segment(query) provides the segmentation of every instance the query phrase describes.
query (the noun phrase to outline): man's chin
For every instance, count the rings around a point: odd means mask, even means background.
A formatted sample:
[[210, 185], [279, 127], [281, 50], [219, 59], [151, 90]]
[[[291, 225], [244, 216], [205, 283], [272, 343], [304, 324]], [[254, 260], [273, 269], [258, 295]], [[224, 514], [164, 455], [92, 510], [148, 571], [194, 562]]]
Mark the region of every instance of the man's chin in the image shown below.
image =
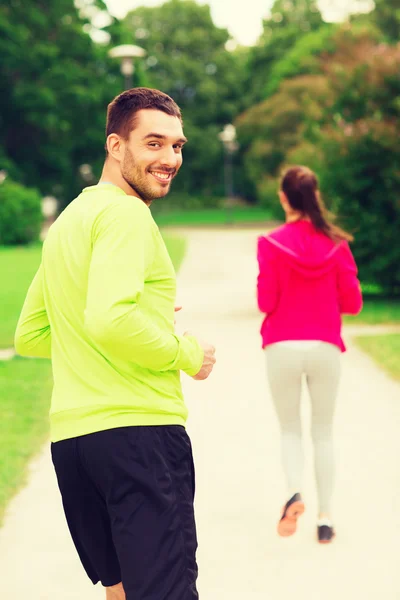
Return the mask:
[[162, 186], [162, 188], [157, 190], [158, 191], [154, 190], [154, 194], [152, 196], [151, 200], [161, 199], [162, 198], [166, 196], [170, 191], [170, 185], [167, 186]]

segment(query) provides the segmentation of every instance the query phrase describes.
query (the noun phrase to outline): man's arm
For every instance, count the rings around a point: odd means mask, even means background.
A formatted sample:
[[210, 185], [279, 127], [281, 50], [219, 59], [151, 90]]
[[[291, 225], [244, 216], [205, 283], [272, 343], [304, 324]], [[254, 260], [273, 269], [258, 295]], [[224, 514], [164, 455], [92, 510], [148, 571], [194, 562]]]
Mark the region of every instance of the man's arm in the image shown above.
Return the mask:
[[108, 356], [133, 362], [142, 367], [158, 371], [181, 370], [192, 376], [200, 370], [203, 360], [203, 351], [194, 336], [180, 336], [160, 330], [149, 317], [144, 314], [140, 305], [140, 299], [144, 289], [144, 283], [154, 260], [156, 247], [153, 237], [153, 225], [149, 209], [137, 199], [124, 199], [113, 204], [98, 218], [94, 226], [92, 243], [93, 247], [90, 267], [85, 315], [85, 329], [89, 336]]
[[42, 266], [40, 266], [28, 291], [21, 313], [17, 326], [14, 341], [16, 351], [19, 355], [23, 356], [51, 358], [51, 336], [50, 327], [44, 301], [43, 290], [43, 275]]

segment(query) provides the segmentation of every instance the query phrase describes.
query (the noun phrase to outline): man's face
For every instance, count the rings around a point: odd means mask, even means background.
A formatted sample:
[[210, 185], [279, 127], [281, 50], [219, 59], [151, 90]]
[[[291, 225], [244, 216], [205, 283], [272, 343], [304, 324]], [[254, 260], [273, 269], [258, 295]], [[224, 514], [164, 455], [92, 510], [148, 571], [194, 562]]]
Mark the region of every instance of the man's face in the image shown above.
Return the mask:
[[144, 202], [149, 204], [154, 199], [163, 197], [169, 192], [172, 179], [175, 177], [182, 163], [182, 148], [186, 140], [183, 134], [181, 122], [177, 117], [171, 116], [161, 111], [152, 109], [145, 109], [137, 112], [137, 123], [125, 144], [125, 149], [123, 159], [121, 163], [121, 172], [123, 177]]

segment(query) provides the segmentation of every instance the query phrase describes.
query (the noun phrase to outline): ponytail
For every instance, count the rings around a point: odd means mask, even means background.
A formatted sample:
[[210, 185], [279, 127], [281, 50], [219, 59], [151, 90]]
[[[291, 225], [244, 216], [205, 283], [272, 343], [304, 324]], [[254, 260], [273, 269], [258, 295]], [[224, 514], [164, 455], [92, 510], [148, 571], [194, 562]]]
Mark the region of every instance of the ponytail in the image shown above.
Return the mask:
[[316, 229], [320, 231], [337, 243], [344, 240], [352, 242], [354, 237], [332, 223], [334, 216], [327, 211], [321, 198], [318, 188], [318, 181], [316, 176], [308, 167], [298, 166], [288, 169], [283, 176], [281, 183], [281, 188], [285, 195], [291, 207], [309, 218]]

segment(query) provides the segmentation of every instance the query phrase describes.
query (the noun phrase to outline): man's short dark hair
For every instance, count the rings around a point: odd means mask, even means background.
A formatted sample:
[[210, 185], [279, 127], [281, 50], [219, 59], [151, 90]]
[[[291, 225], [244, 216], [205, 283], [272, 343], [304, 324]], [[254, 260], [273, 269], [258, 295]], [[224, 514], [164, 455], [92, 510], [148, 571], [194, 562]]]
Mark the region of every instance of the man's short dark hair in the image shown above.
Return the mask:
[[177, 117], [182, 122], [181, 110], [172, 98], [159, 90], [142, 87], [138, 87], [126, 91], [115, 97], [108, 106], [107, 114], [106, 133], [106, 137], [113, 133], [120, 135], [124, 139], [128, 139], [130, 132], [135, 128], [137, 112], [143, 109], [151, 109], [161, 111], [169, 115]]

